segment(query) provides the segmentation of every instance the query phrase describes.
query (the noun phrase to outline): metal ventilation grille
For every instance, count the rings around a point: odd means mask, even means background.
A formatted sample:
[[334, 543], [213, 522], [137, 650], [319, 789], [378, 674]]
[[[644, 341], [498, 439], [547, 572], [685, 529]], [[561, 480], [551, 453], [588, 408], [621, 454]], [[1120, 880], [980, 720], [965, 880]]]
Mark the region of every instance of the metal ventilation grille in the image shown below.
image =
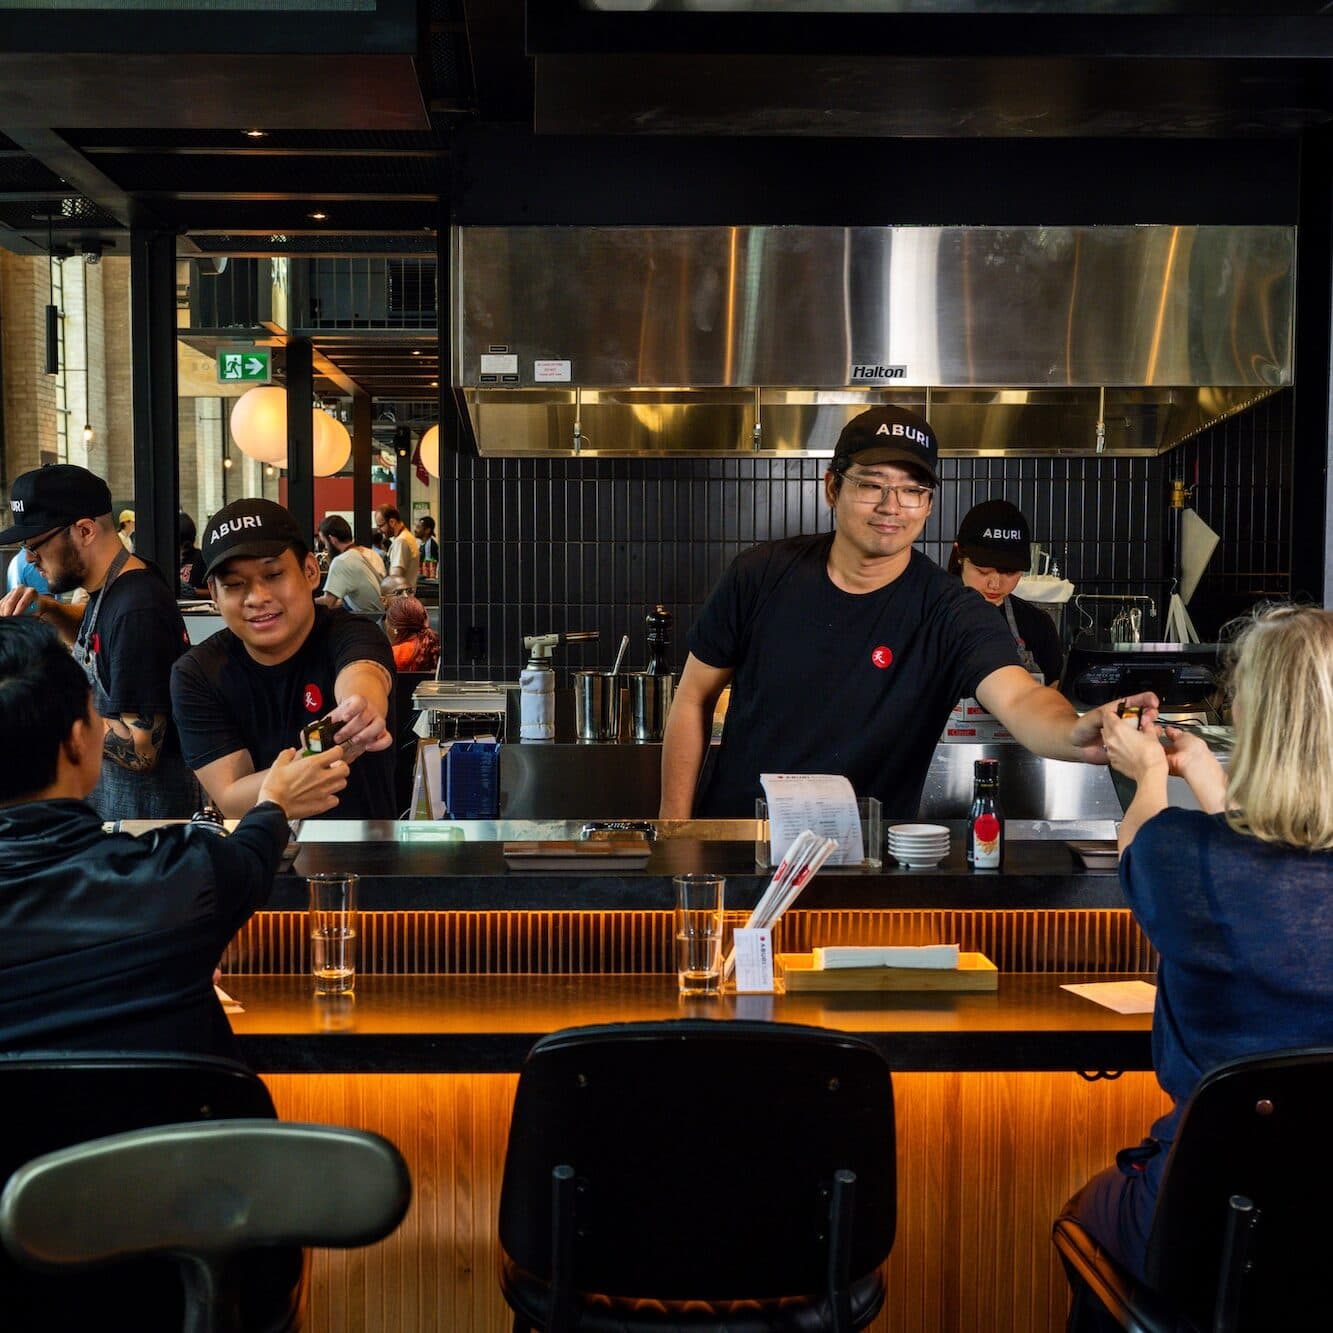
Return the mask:
[[[361, 914], [362, 970], [369, 973], [542, 974], [664, 973], [674, 969], [670, 912], [431, 912], [365, 912]], [[1003, 972], [1155, 972], [1157, 957], [1128, 910], [938, 911], [847, 910], [818, 912], [793, 911], [784, 918], [779, 946], [783, 952], [808, 952], [816, 945], [959, 943], [964, 950], [982, 952]], [[298, 912], [262, 912], [251, 919], [229, 946], [222, 967], [232, 973], [300, 973], [308, 969], [306, 914]]]

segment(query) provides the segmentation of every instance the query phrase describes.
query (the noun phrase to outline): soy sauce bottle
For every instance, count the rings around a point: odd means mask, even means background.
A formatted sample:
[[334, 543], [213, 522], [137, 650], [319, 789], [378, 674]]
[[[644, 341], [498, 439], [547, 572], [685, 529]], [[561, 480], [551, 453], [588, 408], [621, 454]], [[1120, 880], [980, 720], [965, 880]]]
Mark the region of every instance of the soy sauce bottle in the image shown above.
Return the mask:
[[967, 837], [967, 862], [974, 870], [998, 870], [1002, 865], [1004, 846], [1004, 821], [999, 799], [999, 765], [997, 760], [982, 759], [974, 762], [974, 795], [969, 815]]

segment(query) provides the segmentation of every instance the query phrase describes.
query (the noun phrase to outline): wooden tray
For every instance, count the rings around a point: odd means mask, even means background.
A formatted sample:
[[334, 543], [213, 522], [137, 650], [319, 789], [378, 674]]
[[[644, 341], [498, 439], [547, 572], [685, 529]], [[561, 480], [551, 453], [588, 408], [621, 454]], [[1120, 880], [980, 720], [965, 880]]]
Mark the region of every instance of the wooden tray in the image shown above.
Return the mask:
[[816, 970], [813, 966], [813, 954], [782, 954], [787, 991], [993, 991], [998, 988], [998, 971], [995, 965], [980, 952], [960, 952], [958, 969], [866, 967]]
[[644, 838], [621, 838], [617, 839], [559, 840], [508, 842], [503, 843], [503, 855], [509, 865], [516, 868], [569, 870], [640, 869], [646, 865], [651, 849]]

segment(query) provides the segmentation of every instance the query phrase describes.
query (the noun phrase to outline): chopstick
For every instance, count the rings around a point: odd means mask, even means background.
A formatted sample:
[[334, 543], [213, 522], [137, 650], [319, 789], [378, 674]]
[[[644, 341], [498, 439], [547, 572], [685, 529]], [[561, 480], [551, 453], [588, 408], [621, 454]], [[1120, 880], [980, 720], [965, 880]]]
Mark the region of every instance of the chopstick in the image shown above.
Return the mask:
[[[745, 929], [771, 927], [792, 904], [806, 885], [839, 844], [835, 839], [823, 839], [806, 829], [792, 842], [760, 900], [748, 918]], [[723, 978], [730, 978], [735, 969], [735, 952], [734, 945], [723, 964]]]

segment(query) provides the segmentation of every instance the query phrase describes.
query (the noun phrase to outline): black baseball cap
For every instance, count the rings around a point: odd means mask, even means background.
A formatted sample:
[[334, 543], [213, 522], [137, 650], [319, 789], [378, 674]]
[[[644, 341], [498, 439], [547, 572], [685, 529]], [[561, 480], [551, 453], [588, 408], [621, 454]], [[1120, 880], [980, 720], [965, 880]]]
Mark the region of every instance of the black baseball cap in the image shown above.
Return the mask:
[[275, 502], [260, 498], [244, 498], [228, 504], [211, 517], [205, 528], [201, 544], [205, 577], [209, 577], [227, 560], [240, 557], [264, 558], [278, 556], [294, 542], [307, 545], [306, 539], [289, 512]]
[[895, 405], [873, 407], [851, 419], [843, 428], [836, 443], [831, 469], [840, 473], [851, 463], [871, 464], [888, 462], [905, 464], [924, 474], [933, 485], [938, 485], [939, 443], [929, 423], [917, 413]]
[[112, 497], [106, 481], [84, 468], [67, 464], [53, 464], [21, 474], [14, 482], [10, 502], [12, 526], [0, 532], [0, 545], [27, 541], [45, 532], [71, 524], [83, 518], [99, 518], [112, 512]]
[[974, 564], [1010, 572], [1027, 569], [1030, 563], [1030, 527], [1019, 507], [1003, 500], [989, 500], [974, 506], [964, 517], [959, 528], [956, 541], [959, 554], [972, 560]]

